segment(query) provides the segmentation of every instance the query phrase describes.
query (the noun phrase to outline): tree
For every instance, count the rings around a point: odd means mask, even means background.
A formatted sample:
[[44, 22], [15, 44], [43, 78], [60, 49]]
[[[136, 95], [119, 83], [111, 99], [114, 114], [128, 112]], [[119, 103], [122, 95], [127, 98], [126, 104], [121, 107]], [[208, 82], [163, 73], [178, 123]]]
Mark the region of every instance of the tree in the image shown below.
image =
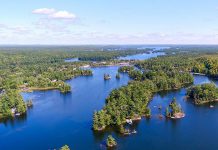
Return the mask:
[[107, 138], [107, 139], [106, 143], [108, 147], [113, 147], [117, 145], [116, 141], [115, 140], [112, 136], [113, 135], [109, 135]]
[[98, 114], [95, 110], [93, 117], [93, 128], [94, 130], [98, 130], [99, 126], [99, 122], [98, 119], [99, 121]]

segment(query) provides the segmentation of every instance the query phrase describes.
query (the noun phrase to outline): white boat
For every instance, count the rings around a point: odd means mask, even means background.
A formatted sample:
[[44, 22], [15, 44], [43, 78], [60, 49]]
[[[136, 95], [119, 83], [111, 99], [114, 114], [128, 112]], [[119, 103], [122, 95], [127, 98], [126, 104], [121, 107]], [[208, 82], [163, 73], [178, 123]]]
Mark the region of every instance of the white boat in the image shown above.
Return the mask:
[[20, 116], [21, 114], [20, 113], [16, 113], [15, 116]]
[[136, 134], [137, 132], [138, 131], [134, 130], [133, 129], [132, 134]]

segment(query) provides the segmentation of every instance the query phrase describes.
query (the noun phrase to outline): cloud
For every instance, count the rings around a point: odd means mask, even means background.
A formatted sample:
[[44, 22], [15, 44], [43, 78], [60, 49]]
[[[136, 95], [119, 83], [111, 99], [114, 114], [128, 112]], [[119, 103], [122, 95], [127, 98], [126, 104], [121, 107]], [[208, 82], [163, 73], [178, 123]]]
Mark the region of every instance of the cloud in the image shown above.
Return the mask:
[[55, 9], [51, 8], [38, 8], [40, 9], [36, 9], [32, 11], [32, 13], [37, 14], [41, 14], [46, 15], [53, 14], [55, 11]]
[[4, 24], [0, 24], [0, 31], [6, 33], [11, 33], [20, 34], [24, 34], [31, 33], [31, 31], [28, 27], [22, 26], [11, 26]]
[[77, 18], [75, 14], [69, 12], [64, 10], [61, 10], [59, 11], [52, 8], [38, 8], [40, 9], [36, 9], [31, 12], [34, 14], [38, 14], [45, 15], [48, 17], [46, 18], [53, 19], [60, 19], [69, 20], [73, 20]]
[[66, 11], [60, 11], [56, 12], [50, 15], [51, 18], [60, 19], [75, 19], [76, 17], [76, 15], [68, 12]]

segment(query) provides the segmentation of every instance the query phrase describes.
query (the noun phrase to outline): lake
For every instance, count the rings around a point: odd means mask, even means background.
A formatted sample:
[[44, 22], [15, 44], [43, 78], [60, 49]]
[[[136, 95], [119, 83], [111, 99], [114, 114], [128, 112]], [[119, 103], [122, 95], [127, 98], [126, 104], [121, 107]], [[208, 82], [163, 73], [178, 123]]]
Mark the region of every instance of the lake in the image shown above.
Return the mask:
[[165, 52], [154, 52], [156, 51], [152, 52], [146, 53], [141, 54], [131, 55], [117, 58], [120, 60], [143, 60], [153, 58], [159, 56], [165, 55]]
[[[186, 149], [211, 150], [218, 149], [218, 145], [217, 141], [218, 137], [218, 121], [217, 117], [218, 111], [218, 105], [214, 104], [215, 108], [210, 108], [209, 105], [201, 106], [196, 106], [184, 99], [186, 88], [174, 91], [162, 92], [155, 94], [149, 105], [152, 112], [152, 119], [143, 119], [133, 124], [130, 128], [136, 130], [138, 133], [130, 136], [122, 136], [111, 130], [95, 133], [91, 130], [92, 122], [92, 115], [95, 110], [99, 110], [105, 105], [105, 99], [113, 89], [127, 84], [129, 80], [128, 74], [121, 74], [121, 78], [119, 81], [115, 77], [118, 69], [117, 65], [112, 67], [104, 67], [92, 68], [93, 72], [93, 76], [85, 77], [79, 77], [66, 81], [72, 88], [72, 92], [67, 94], [61, 94], [58, 90], [44, 91], [35, 91], [31, 93], [22, 93], [25, 100], [29, 99], [33, 99], [34, 107], [28, 111], [26, 116], [0, 123], [0, 149], [5, 150], [38, 150], [57, 149], [66, 144], [72, 148], [70, 149], [83, 150], [107, 149], [102, 143], [106, 138], [108, 134], [112, 134], [118, 142], [117, 150], [124, 150], [139, 149], [158, 150], [162, 149], [175, 150], [173, 149], [182, 150]], [[186, 117], [179, 120], [173, 120], [159, 119], [158, 114], [164, 114], [165, 108], [170, 102], [174, 96], [182, 107], [186, 114]], [[205, 76], [195, 76], [194, 84], [199, 84], [211, 82], [218, 84], [217, 80], [212, 80]], [[106, 73], [110, 74], [112, 79], [104, 82], [103, 75]], [[162, 112], [156, 107], [160, 105], [163, 106]]]
[[80, 60], [77, 58], [68, 58], [63, 61], [68, 62], [76, 62]]

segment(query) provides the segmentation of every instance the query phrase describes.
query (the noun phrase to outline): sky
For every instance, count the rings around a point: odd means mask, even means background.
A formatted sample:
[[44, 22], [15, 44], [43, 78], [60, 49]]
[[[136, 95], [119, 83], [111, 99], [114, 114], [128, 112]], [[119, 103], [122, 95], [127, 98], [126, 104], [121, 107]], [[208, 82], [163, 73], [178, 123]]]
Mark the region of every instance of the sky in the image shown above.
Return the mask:
[[0, 44], [50, 44], [58, 45], [91, 44], [218, 44], [218, 0], [0, 0]]

